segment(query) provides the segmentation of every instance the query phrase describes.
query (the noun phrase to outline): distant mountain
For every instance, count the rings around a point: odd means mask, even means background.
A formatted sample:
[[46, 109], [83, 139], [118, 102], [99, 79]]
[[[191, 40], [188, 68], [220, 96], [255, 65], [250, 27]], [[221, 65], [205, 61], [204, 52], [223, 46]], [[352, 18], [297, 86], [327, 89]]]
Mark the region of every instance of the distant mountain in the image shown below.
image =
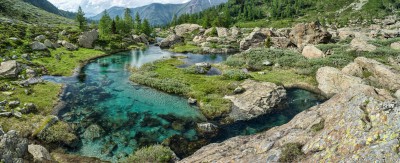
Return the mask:
[[[173, 18], [175, 14], [179, 16], [183, 14], [190, 14], [197, 13], [214, 6], [227, 2], [229, 0], [192, 0], [188, 2], [183, 4], [165, 4], [155, 3], [140, 7], [135, 8], [131, 8], [133, 17], [138, 12], [142, 19], [148, 19], [152, 25], [164, 25], [169, 23]], [[118, 15], [122, 18], [125, 8], [123, 7], [113, 7], [107, 10], [107, 11], [113, 19]], [[99, 14], [89, 19], [96, 20], [100, 20], [103, 14], [104, 13]]]
[[0, 17], [4, 17], [6, 18], [20, 20], [28, 23], [49, 24], [64, 24], [64, 23], [68, 24], [73, 23], [73, 20], [63, 17], [58, 14], [55, 14], [47, 11], [41, 8], [35, 6], [30, 3], [26, 2], [22, 0], [0, 0]]
[[65, 17], [69, 18], [73, 18], [75, 17], [75, 13], [61, 10], [59, 9], [51, 3], [49, 1], [45, 0], [23, 0], [23, 1], [31, 4], [48, 12], [59, 15]]

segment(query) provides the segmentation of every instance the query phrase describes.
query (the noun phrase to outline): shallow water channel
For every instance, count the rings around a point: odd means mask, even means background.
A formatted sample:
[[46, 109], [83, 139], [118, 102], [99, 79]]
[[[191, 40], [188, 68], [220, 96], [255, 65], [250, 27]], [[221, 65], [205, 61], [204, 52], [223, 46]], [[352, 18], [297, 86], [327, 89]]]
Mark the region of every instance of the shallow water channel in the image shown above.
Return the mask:
[[[59, 115], [61, 119], [76, 126], [80, 142], [79, 146], [74, 149], [68, 149], [71, 153], [98, 158], [115, 162], [120, 158], [126, 157], [140, 147], [161, 143], [171, 136], [178, 135], [180, 139], [190, 142], [195, 142], [202, 139], [195, 130], [196, 123], [207, 121], [196, 107], [188, 105], [186, 98], [164, 93], [151, 88], [133, 83], [129, 80], [130, 74], [129, 67], [139, 67], [146, 63], [176, 55], [186, 55], [185, 66], [201, 62], [218, 63], [226, 60], [227, 56], [221, 55], [177, 54], [165, 51], [155, 46], [151, 46], [145, 51], [136, 50], [118, 53], [91, 61], [83, 68], [80, 77], [62, 77], [44, 76], [44, 80], [66, 84], [66, 90], [61, 100], [66, 103], [65, 108], [60, 111]], [[302, 111], [321, 102], [317, 95], [304, 90], [294, 89], [288, 91], [288, 108], [279, 112], [260, 117], [250, 121], [243, 121], [221, 127], [220, 133], [205, 143], [222, 141], [234, 136], [240, 135], [253, 134], [287, 122], [297, 114]]]

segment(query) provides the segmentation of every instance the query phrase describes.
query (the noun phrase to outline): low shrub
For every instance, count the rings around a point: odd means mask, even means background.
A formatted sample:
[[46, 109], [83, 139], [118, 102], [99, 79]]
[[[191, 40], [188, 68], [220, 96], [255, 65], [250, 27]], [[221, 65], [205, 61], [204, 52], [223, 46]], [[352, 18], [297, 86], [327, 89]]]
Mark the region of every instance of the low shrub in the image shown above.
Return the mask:
[[139, 163], [150, 162], [165, 163], [170, 162], [173, 158], [173, 151], [167, 147], [165, 147], [161, 145], [152, 145], [154, 146], [145, 147], [138, 150], [135, 153], [131, 155], [125, 160], [122, 162], [131, 163]]
[[224, 71], [222, 78], [226, 80], [234, 80], [238, 81], [250, 78], [251, 76], [243, 71], [241, 70], [229, 70], [225, 72]]
[[131, 80], [134, 82], [144, 85], [170, 93], [179, 94], [183, 95], [187, 93], [189, 91], [189, 87], [185, 84], [175, 79], [163, 79], [155, 78], [154, 73], [147, 73], [143, 74], [139, 73], [135, 73], [131, 76]]
[[301, 150], [301, 149], [303, 145], [299, 143], [289, 143], [284, 145], [283, 146], [283, 147], [281, 155], [278, 161], [281, 162], [294, 162], [298, 160], [300, 156], [304, 155], [304, 154]]

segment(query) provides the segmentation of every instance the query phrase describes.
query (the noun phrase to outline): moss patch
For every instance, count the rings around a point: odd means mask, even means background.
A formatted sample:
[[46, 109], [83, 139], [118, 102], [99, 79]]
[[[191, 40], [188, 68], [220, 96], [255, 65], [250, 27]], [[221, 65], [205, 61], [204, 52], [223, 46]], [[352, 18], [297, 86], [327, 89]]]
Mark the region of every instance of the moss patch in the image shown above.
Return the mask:
[[283, 146], [283, 147], [281, 155], [278, 161], [281, 162], [293, 162], [299, 160], [299, 157], [305, 154], [301, 151], [302, 145], [303, 144], [297, 143], [289, 143], [284, 145]]
[[131, 155], [125, 160], [122, 162], [131, 163], [135, 163], [152, 162], [165, 163], [170, 162], [173, 158], [173, 153], [169, 148], [159, 145], [152, 145], [154, 146], [145, 147], [138, 150], [133, 154]]

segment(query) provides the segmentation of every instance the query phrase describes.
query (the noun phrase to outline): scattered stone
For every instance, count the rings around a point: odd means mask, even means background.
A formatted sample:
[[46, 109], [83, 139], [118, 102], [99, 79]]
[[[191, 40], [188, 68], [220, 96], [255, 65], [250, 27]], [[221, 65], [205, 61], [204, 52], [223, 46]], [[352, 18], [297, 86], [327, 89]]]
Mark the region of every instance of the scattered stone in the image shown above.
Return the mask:
[[196, 105], [197, 103], [197, 99], [191, 98], [189, 98], [188, 101], [189, 104], [192, 105]]
[[78, 50], [78, 47], [77, 46], [66, 41], [62, 41], [62, 44], [67, 50], [72, 51]]
[[32, 145], [28, 145], [28, 152], [33, 156], [34, 160], [40, 162], [51, 161], [52, 159], [49, 152], [48, 153], [47, 149], [42, 146], [38, 145], [36, 145], [30, 144]]
[[390, 45], [391, 48], [396, 50], [400, 50], [400, 42], [395, 42]]
[[169, 48], [178, 43], [181, 43], [183, 41], [182, 37], [181, 37], [177, 35], [173, 34], [174, 35], [170, 35], [166, 38], [162, 40], [159, 44], [160, 47], [163, 48]]
[[21, 55], [22, 58], [26, 60], [31, 60], [30, 55], [26, 53], [25, 53]]
[[6, 110], [5, 111], [5, 106], [0, 106], [0, 112], [5, 112]]
[[0, 102], [0, 106], [6, 106], [8, 102], [7, 100], [4, 100]]
[[22, 118], [22, 113], [16, 110], [12, 110], [12, 112], [11, 112], [13, 116], [15, 116], [17, 118]]
[[18, 62], [14, 60], [10, 60], [10, 61], [1, 62], [0, 67], [0, 78], [16, 78], [20, 72], [21, 71], [20, 66]]
[[325, 56], [324, 52], [323, 52], [313, 45], [308, 45], [304, 47], [302, 53], [303, 56], [309, 59], [320, 58], [325, 57]]
[[2, 112], [4, 113], [0, 113], [0, 117], [9, 117], [13, 114], [10, 112]]
[[41, 42], [47, 38], [43, 35], [40, 35], [34, 38], [36, 39], [33, 40]]
[[376, 46], [369, 44], [368, 44], [366, 40], [360, 38], [356, 38], [352, 40], [350, 44], [351, 48], [357, 51], [371, 52], [376, 50], [377, 48]]
[[210, 63], [204, 62], [200, 62], [202, 63], [197, 63], [194, 65], [198, 67], [211, 68], [212, 67]]
[[24, 103], [24, 108], [22, 109], [21, 110], [22, 113], [27, 114], [34, 112], [38, 111], [37, 110], [37, 106], [35, 104], [31, 103], [26, 103], [25, 105]]
[[48, 48], [54, 48], [53, 45], [53, 43], [48, 39], [47, 38], [44, 42], [44, 45]]
[[99, 35], [98, 31], [94, 29], [93, 30], [81, 33], [83, 34], [79, 36], [78, 41], [79, 46], [86, 48], [93, 48], [93, 43], [98, 39]]
[[42, 79], [39, 77], [34, 77], [30, 78], [26, 80], [21, 81], [18, 83], [22, 86], [27, 87], [31, 85], [34, 85], [39, 83], [43, 83], [43, 79]]
[[34, 41], [31, 45], [32, 50], [36, 51], [40, 51], [47, 50], [47, 46], [44, 44], [38, 41]]
[[266, 114], [272, 112], [273, 110], [280, 109], [286, 98], [286, 90], [282, 86], [278, 86], [274, 83], [262, 82], [258, 82], [251, 80], [247, 80], [240, 85], [246, 90], [246, 91], [241, 94], [238, 94], [230, 96], [225, 96], [225, 99], [231, 100], [233, 104], [232, 111], [229, 116], [235, 121], [242, 120], [248, 120], [256, 117], [260, 115]]
[[245, 90], [243, 87], [239, 86], [240, 87], [235, 88], [234, 93], [236, 94], [240, 94], [246, 91]]
[[18, 101], [11, 101], [8, 103], [9, 107], [14, 108], [20, 105], [20, 102]]

